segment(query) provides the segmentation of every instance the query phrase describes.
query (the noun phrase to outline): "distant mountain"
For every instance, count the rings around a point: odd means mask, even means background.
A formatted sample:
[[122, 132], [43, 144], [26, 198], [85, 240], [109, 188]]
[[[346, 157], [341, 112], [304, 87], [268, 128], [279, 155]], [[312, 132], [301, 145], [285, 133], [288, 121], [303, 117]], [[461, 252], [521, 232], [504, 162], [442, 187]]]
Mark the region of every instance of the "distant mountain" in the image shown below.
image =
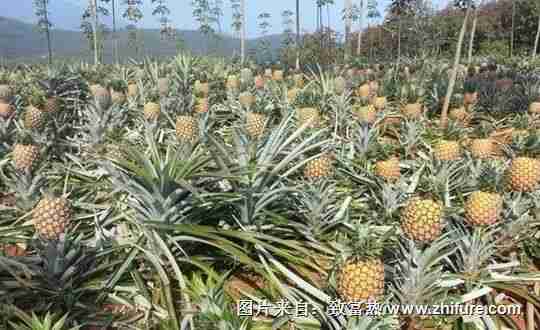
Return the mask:
[[[66, 0], [53, 0], [49, 2], [49, 10], [50, 20], [55, 28], [70, 30], [75, 30], [79, 28], [84, 8]], [[0, 13], [5, 16], [19, 20], [31, 24], [37, 21], [33, 4], [33, 0], [0, 0]]]
[[[36, 29], [35, 25], [9, 18], [0, 17], [0, 57], [9, 60], [37, 60], [47, 57], [47, 46], [44, 36]], [[179, 46], [176, 41], [161, 41], [159, 30], [155, 29], [144, 29], [138, 30], [139, 49], [138, 53], [129, 43], [129, 34], [127, 30], [123, 29], [118, 31], [119, 49], [120, 57], [124, 59], [148, 56], [170, 56], [176, 54]], [[183, 41], [183, 47], [197, 54], [213, 53], [222, 56], [230, 56], [237, 53], [241, 42], [235, 38], [225, 35], [218, 38], [208, 37], [197, 31], [184, 30], [176, 32]], [[55, 56], [66, 58], [77, 58], [90, 60], [92, 57], [89, 48], [89, 42], [80, 31], [55, 29], [50, 32]], [[281, 35], [266, 36], [271, 48], [274, 53], [279, 49], [281, 41]], [[109, 38], [106, 42], [104, 56], [106, 63], [112, 60], [112, 42]], [[247, 40], [247, 50], [256, 49], [259, 39]]]

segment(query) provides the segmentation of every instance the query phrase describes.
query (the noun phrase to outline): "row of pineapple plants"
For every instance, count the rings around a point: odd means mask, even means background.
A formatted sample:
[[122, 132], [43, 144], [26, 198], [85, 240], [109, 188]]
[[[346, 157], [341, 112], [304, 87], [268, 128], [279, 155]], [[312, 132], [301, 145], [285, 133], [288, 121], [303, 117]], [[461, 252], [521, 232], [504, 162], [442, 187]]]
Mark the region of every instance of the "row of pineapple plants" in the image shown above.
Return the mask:
[[[40, 314], [51, 311], [65, 317], [67, 325], [88, 327], [195, 328], [245, 329], [277, 327], [351, 329], [400, 328], [414, 329], [464, 327], [469, 320], [457, 317], [435, 318], [413, 315], [372, 317], [366, 320], [327, 313], [337, 298], [346, 301], [376, 299], [380, 302], [422, 304], [460, 301], [472, 295], [475, 303], [503, 303], [495, 293], [510, 294], [538, 316], [538, 218], [540, 171], [535, 100], [538, 89], [532, 87], [524, 94], [533, 101], [521, 107], [521, 114], [493, 115], [484, 109], [481, 71], [462, 74], [462, 89], [452, 102], [451, 121], [446, 128], [438, 128], [439, 91], [447, 78], [434, 62], [402, 71], [380, 67], [345, 70], [338, 74], [327, 71], [285, 74], [281, 71], [242, 68], [181, 55], [168, 63], [148, 62], [106, 70], [82, 65], [58, 72], [20, 71], [2, 89], [2, 160], [3, 191], [2, 238], [5, 242], [0, 279], [5, 283], [6, 321], [15, 324], [20, 309]], [[309, 301], [316, 312], [300, 319], [293, 316], [241, 318], [235, 314], [235, 303], [240, 297]], [[471, 322], [520, 329], [525, 317], [485, 317]], [[32, 297], [37, 292], [44, 293], [38, 303]], [[481, 296], [487, 285], [492, 291]]]

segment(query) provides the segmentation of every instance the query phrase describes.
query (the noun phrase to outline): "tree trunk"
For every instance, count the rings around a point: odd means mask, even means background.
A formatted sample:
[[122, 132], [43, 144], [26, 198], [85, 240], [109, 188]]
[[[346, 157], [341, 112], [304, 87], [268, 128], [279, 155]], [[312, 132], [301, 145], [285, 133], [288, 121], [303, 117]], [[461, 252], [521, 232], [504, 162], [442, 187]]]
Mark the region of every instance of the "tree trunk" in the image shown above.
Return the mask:
[[241, 63], [244, 64], [245, 62], [245, 57], [246, 51], [245, 47], [246, 33], [246, 14], [245, 16], [246, 11], [245, 6], [245, 1], [247, 0], [241, 0]]
[[538, 20], [538, 26], [536, 35], [535, 40], [533, 52], [532, 56], [534, 60], [535, 59], [537, 54], [539, 41], [540, 39], [540, 15], [539, 13]]
[[44, 16], [45, 24], [46, 22], [45, 29], [46, 37], [47, 41], [48, 55], [48, 64], [52, 66], [52, 51], [51, 38], [49, 22], [48, 15], [48, 5], [47, 7], [48, 2], [47, 0], [43, 0]]
[[511, 31], [510, 50], [510, 57], [513, 57], [514, 49], [514, 41], [515, 23], [515, 17], [516, 1], [512, 1], [512, 12], [511, 27]]
[[358, 57], [361, 55], [362, 39], [362, 37], [363, 19], [364, 13], [364, 0], [360, 0], [360, 13], [358, 35], [358, 40], [356, 53]]
[[349, 58], [351, 47], [350, 42], [351, 44], [350, 36], [352, 24], [352, 19], [351, 15], [352, 7], [352, 0], [345, 0], [345, 50], [344, 54], [345, 56], [345, 60], [346, 62]]
[[94, 55], [94, 64], [99, 64], [99, 56], [98, 51], [99, 53], [98, 42], [98, 27], [97, 6], [97, 0], [90, 0], [90, 6], [92, 14], [93, 19], [92, 24], [93, 33]]
[[296, 0], [296, 70], [299, 71], [300, 69], [300, 8], [300, 3], [299, 5], [300, 0]]
[[116, 32], [116, 0], [112, 0], [112, 11], [113, 37], [113, 53], [114, 61], [117, 65], [119, 63], [118, 52], [118, 38]]
[[[470, 65], [472, 61], [472, 59], [474, 43], [475, 36], [477, 24], [478, 14], [478, 7], [474, 9], [474, 14], [471, 32], [469, 43], [468, 53], [468, 57], [467, 61], [468, 65]], [[483, 5], [481, 1], [480, 6]]]
[[399, 16], [398, 19], [398, 43], [397, 56], [396, 73], [396, 75], [399, 71], [401, 56], [401, 39], [402, 21], [401, 16]]
[[443, 107], [441, 112], [440, 125], [443, 128], [447, 126], [448, 122], [448, 111], [452, 94], [453, 92], [457, 76], [457, 72], [460, 60], [462, 48], [463, 41], [465, 34], [468, 20], [470, 16], [471, 11], [471, 7], [469, 3], [463, 22], [460, 32], [453, 66], [447, 91], [444, 101]]

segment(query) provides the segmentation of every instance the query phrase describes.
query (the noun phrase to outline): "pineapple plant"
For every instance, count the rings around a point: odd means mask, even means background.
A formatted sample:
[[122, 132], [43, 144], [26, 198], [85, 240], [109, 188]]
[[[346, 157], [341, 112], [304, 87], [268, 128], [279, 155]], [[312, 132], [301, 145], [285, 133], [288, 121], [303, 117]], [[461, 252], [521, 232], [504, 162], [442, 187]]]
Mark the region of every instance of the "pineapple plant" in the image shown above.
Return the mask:
[[319, 109], [322, 98], [320, 94], [316, 91], [308, 87], [306, 87], [298, 92], [294, 105], [296, 109], [296, 113], [299, 126], [306, 125], [312, 128], [319, 127], [321, 119], [321, 115]]
[[492, 225], [499, 221], [503, 205], [503, 197], [501, 194], [504, 184], [504, 167], [496, 161], [494, 161], [481, 165], [476, 171], [474, 181], [478, 189], [469, 195], [464, 205], [465, 217], [467, 223], [473, 226], [485, 226]]
[[489, 136], [493, 130], [493, 124], [485, 120], [481, 120], [480, 122], [473, 132], [473, 136], [468, 146], [472, 156], [477, 159], [485, 159], [490, 158], [494, 156], [496, 151], [496, 147], [495, 140]]
[[12, 86], [10, 86], [9, 77], [9, 76], [8, 72], [1, 72], [0, 75], [0, 103], [10, 103], [13, 96]]
[[537, 133], [526, 136], [528, 137], [518, 136], [514, 137], [512, 143], [505, 149], [512, 159], [507, 175], [507, 180], [510, 190], [518, 192], [532, 192], [538, 190], [540, 187], [540, 161], [538, 157], [540, 154], [540, 138]]
[[383, 248], [389, 235], [387, 231], [383, 236], [376, 234], [371, 225], [364, 223], [355, 223], [353, 233], [341, 243], [341, 248], [336, 275], [336, 287], [339, 297], [344, 301], [365, 303], [368, 301], [378, 301], [384, 296], [385, 276], [384, 263], [382, 257]]
[[143, 110], [143, 116], [146, 120], [151, 121], [156, 121], [159, 117], [161, 113], [161, 107], [159, 97], [157, 93], [151, 93], [147, 98]]
[[112, 80], [108, 85], [108, 89], [110, 90], [111, 100], [113, 104], [123, 104], [126, 100], [127, 85], [125, 81], [116, 79], [117, 80]]
[[401, 87], [400, 94], [400, 99], [402, 106], [401, 111], [404, 116], [409, 119], [418, 119], [422, 117], [425, 109], [423, 103], [423, 99], [425, 92], [424, 88], [420, 86], [413, 82], [407, 82]]
[[424, 198], [416, 196], [411, 198], [403, 209], [401, 215], [401, 225], [403, 231], [407, 237], [413, 240], [425, 243], [432, 242], [440, 236], [442, 232], [442, 225], [443, 207], [441, 203], [430, 198]]
[[179, 141], [188, 142], [194, 142], [198, 139], [199, 135], [199, 121], [194, 115], [190, 107], [183, 107], [180, 113], [176, 118], [176, 124], [175, 128], [176, 136]]
[[[249, 136], [255, 139], [261, 138], [264, 134], [272, 111], [273, 111], [274, 107], [273, 103], [269, 101], [265, 95], [256, 95], [253, 105], [249, 107], [245, 115], [245, 128]], [[244, 104], [249, 105], [249, 101], [244, 99]]]
[[465, 80], [463, 87], [464, 90], [463, 99], [464, 106], [468, 108], [471, 106], [475, 105], [478, 101], [478, 97], [479, 83], [474, 80], [470, 79], [466, 81]]
[[391, 144], [382, 144], [379, 151], [375, 157], [375, 162], [374, 173], [388, 182], [394, 182], [398, 181], [401, 177], [401, 171], [399, 153], [399, 147]]
[[433, 155], [435, 159], [443, 161], [454, 161], [459, 159], [462, 155], [462, 151], [461, 144], [459, 140], [462, 135], [463, 137], [463, 130], [459, 128], [455, 122], [450, 121], [448, 125], [444, 128], [436, 142], [433, 148]]
[[25, 129], [35, 130], [39, 130], [43, 128], [46, 122], [46, 113], [39, 109], [43, 108], [45, 102], [45, 98], [44, 94], [37, 91], [33, 91], [29, 101], [30, 104], [26, 107], [23, 117], [23, 121]]
[[168, 95], [170, 84], [169, 78], [165, 77], [161, 77], [157, 79], [157, 86], [156, 86], [160, 97], [165, 97]]
[[361, 123], [366, 124], [370, 124], [370, 125], [374, 124], [377, 119], [377, 109], [371, 104], [367, 100], [359, 99], [357, 103], [352, 106], [353, 116]]
[[31, 173], [33, 169], [35, 169], [40, 159], [40, 149], [38, 145], [34, 144], [29, 135], [23, 134], [19, 139], [19, 141], [13, 146], [12, 155], [12, 159], [14, 168], [18, 171], [29, 173]]
[[334, 168], [334, 156], [328, 153], [324, 153], [316, 158], [312, 159], [306, 163], [303, 172], [304, 177], [309, 180], [316, 180], [329, 177], [333, 174]]
[[32, 211], [32, 220], [35, 228], [40, 237], [49, 240], [55, 240], [59, 239], [61, 235], [65, 233], [67, 227], [72, 220], [73, 212], [70, 201], [64, 197], [43, 196], [43, 197], [34, 208]]

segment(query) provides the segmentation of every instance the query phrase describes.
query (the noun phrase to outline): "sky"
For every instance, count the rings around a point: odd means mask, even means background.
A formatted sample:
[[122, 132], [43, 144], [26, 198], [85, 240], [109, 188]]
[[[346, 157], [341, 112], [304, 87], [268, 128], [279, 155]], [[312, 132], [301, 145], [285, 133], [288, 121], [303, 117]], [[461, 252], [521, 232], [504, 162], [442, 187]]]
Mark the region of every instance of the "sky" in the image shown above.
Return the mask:
[[[246, 0], [247, 24], [247, 33], [250, 38], [256, 37], [260, 34], [257, 25], [257, 16], [263, 12], [271, 13], [270, 25], [271, 23], [270, 33], [279, 33], [283, 30], [281, 14], [286, 8], [295, 12], [295, 0]], [[51, 15], [52, 22], [56, 17], [57, 27], [67, 29], [77, 29], [82, 10], [88, 4], [88, 0], [50, 0], [50, 3], [58, 6]], [[166, 0], [171, 12], [170, 18], [175, 28], [190, 30], [197, 29], [198, 26], [192, 14], [191, 0]], [[22, 19], [28, 21], [33, 19], [33, 13], [31, 7], [32, 0], [0, 0], [0, 15], [4, 15]], [[315, 0], [300, 0], [301, 25], [305, 31], [314, 31], [316, 24]], [[143, 0], [143, 9], [144, 17], [139, 23], [139, 27], [150, 28], [159, 27], [158, 18], [151, 15], [153, 7], [150, 0]], [[341, 17], [344, 0], [335, 0], [335, 5], [330, 6], [330, 24], [339, 31], [343, 31], [343, 23]], [[222, 0], [224, 5], [223, 32], [232, 33], [231, 20], [232, 12], [230, 6], [230, 0]], [[377, 0], [379, 9], [383, 17], [387, 7], [391, 0]], [[441, 9], [449, 0], [430, 0]], [[325, 25], [327, 23], [327, 13], [325, 9], [324, 16]], [[361, 0], [351, 0], [358, 5]], [[60, 14], [57, 8], [62, 8]], [[118, 4], [124, 0], [117, 0]], [[10, 11], [15, 15], [9, 15]], [[124, 8], [121, 4], [120, 10]]]

